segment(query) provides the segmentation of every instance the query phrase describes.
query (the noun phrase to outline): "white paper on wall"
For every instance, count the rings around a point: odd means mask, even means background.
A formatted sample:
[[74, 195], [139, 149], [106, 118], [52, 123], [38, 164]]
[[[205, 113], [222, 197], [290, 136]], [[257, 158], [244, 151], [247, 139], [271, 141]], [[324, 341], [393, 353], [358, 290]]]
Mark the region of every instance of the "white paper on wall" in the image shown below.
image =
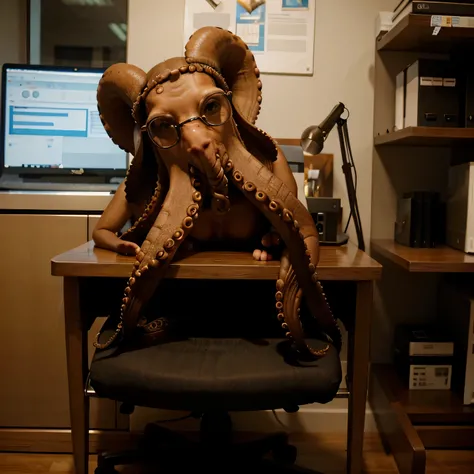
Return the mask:
[[192, 34], [198, 29], [204, 26], [218, 26], [224, 29], [229, 30], [241, 37], [248, 45], [255, 57], [257, 65], [261, 72], [268, 73], [311, 75], [313, 71], [314, 37], [315, 29], [315, 0], [268, 0], [250, 13], [236, 0], [222, 0], [215, 8], [206, 0], [185, 0], [184, 36], [183, 41], [185, 45]]

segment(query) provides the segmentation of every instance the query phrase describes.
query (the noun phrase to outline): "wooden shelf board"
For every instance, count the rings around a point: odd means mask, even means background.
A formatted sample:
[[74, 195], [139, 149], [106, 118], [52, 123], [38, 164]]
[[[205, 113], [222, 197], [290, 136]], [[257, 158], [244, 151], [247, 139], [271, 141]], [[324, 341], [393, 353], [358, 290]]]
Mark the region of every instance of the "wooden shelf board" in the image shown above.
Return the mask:
[[469, 48], [474, 47], [474, 28], [442, 27], [437, 35], [433, 35], [434, 27], [430, 26], [431, 20], [431, 15], [409, 14], [404, 18], [381, 38], [377, 41], [376, 46], [378, 51], [409, 51], [448, 52], [458, 48]]
[[406, 127], [406, 128], [374, 137], [374, 146], [386, 145], [407, 146], [441, 146], [474, 145], [474, 128], [435, 127]]
[[461, 399], [456, 393], [451, 390], [409, 390], [399, 377], [393, 365], [389, 364], [373, 364], [371, 370], [387, 394], [391, 401], [399, 403], [410, 419], [413, 424], [435, 423], [444, 424], [467, 424], [474, 423], [474, 407], [463, 405]]
[[447, 246], [442, 246], [435, 248], [414, 248], [401, 245], [390, 239], [372, 239], [371, 244], [373, 249], [403, 268], [408, 271], [413, 272], [437, 272], [441, 273], [458, 272], [474, 272], [474, 255], [470, 255]]

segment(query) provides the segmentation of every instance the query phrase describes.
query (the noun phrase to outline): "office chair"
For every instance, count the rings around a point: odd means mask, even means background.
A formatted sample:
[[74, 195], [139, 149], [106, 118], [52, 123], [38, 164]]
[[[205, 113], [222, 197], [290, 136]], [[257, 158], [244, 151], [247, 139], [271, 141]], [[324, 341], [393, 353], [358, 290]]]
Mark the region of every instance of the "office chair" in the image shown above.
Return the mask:
[[[168, 316], [179, 329], [181, 338], [163, 344], [126, 352], [114, 347], [96, 351], [90, 369], [90, 382], [97, 395], [121, 402], [123, 411], [129, 413], [137, 406], [185, 411], [200, 419], [199, 441], [190, 441], [170, 430], [154, 424], [148, 424], [138, 448], [127, 452], [106, 452], [98, 454], [98, 466], [95, 474], [114, 474], [116, 465], [144, 463], [172, 469], [164, 472], [184, 472], [187, 465], [194, 467], [203, 464], [206, 472], [232, 472], [232, 467], [263, 473], [266, 466], [274, 472], [315, 472], [294, 466], [297, 456], [297, 449], [288, 443], [288, 435], [284, 432], [273, 433], [258, 440], [237, 444], [232, 443], [231, 412], [283, 409], [295, 413], [301, 405], [312, 403], [327, 403], [335, 397], [341, 382], [341, 364], [336, 350], [332, 346], [327, 355], [319, 360], [301, 364], [296, 358], [282, 331], [274, 310], [274, 281], [165, 280], [149, 306], [152, 310]], [[317, 338], [309, 338], [313, 347], [324, 347], [325, 343]], [[107, 327], [100, 338], [105, 340], [110, 333]], [[113, 332], [115, 322], [111, 320], [106, 322]], [[211, 287], [214, 298], [209, 298]], [[331, 298], [327, 287], [326, 295]]]

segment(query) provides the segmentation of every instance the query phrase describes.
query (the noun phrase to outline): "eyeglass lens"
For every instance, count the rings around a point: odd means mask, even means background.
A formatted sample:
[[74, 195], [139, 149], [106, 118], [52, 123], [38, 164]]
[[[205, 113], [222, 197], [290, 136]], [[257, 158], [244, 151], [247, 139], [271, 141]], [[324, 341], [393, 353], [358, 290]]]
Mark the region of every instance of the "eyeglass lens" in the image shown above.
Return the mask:
[[[202, 104], [200, 110], [200, 117], [208, 126], [218, 126], [223, 124], [231, 117], [231, 107], [229, 101], [225, 95], [221, 93], [217, 93], [208, 97]], [[156, 117], [146, 126], [150, 137], [156, 145], [163, 148], [167, 148], [176, 144], [179, 140], [179, 125], [169, 117]]]

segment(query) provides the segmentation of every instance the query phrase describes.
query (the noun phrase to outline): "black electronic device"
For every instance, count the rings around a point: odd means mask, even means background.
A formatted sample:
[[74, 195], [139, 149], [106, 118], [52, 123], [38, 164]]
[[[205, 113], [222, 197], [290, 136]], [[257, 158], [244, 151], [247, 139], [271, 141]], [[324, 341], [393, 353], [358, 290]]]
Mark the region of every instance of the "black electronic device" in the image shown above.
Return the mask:
[[341, 208], [340, 199], [331, 197], [306, 197], [307, 207], [315, 223], [318, 234], [320, 245], [341, 245], [347, 243], [348, 239], [348, 235], [339, 231], [339, 226], [341, 214]]
[[396, 326], [394, 341], [394, 366], [407, 387], [412, 390], [427, 389], [450, 389], [453, 366], [454, 344], [452, 340], [445, 332], [433, 325], [403, 325]]
[[444, 236], [445, 208], [444, 204], [440, 200], [439, 193], [435, 192], [416, 191], [409, 193], [405, 193], [402, 197], [398, 199], [396, 221], [394, 227], [394, 237], [395, 241], [405, 246], [423, 248], [432, 248], [444, 241]]

